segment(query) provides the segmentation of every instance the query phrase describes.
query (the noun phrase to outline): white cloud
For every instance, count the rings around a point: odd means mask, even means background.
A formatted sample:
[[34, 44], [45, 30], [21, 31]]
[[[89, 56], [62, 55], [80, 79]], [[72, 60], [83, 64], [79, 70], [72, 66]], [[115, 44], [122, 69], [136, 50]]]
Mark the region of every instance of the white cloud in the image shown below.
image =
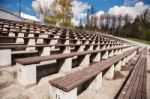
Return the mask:
[[36, 17], [31, 15], [21, 12], [21, 17], [32, 20], [37, 21], [41, 21]]
[[128, 14], [134, 18], [139, 14], [139, 12], [147, 8], [149, 8], [149, 5], [144, 5], [144, 3], [143, 2], [139, 2], [135, 4], [136, 5], [132, 7], [126, 6], [115, 6], [109, 9], [108, 13], [114, 15], [123, 15]]
[[98, 17], [99, 17], [99, 16], [104, 14], [106, 12], [102, 11], [99, 11], [94, 14]]
[[101, 10], [97, 12], [96, 11], [95, 16], [99, 17], [104, 14], [105, 14], [105, 12]]
[[84, 3], [80, 1], [76, 0], [74, 1], [73, 2], [73, 6], [72, 10], [73, 12], [73, 16], [72, 23], [75, 23], [73, 24], [78, 25], [80, 20], [81, 18], [83, 22], [84, 25], [86, 20], [87, 14], [87, 10], [91, 7], [88, 3]]
[[128, 14], [134, 17], [137, 15], [137, 12], [135, 8], [133, 7], [119, 6], [121, 7], [117, 6], [113, 6], [115, 7], [109, 9], [108, 13], [114, 15], [123, 15]]

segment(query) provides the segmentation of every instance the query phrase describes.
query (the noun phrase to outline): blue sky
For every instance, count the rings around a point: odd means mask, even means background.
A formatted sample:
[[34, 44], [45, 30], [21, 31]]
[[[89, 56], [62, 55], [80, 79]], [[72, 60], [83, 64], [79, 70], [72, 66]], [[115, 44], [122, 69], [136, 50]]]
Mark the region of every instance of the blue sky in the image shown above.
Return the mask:
[[[134, 6], [135, 3], [141, 1], [145, 3], [143, 4], [150, 4], [150, 0], [77, 0], [80, 1], [90, 4], [88, 5], [93, 5], [96, 12], [97, 11], [104, 10], [102, 11], [107, 12], [109, 9], [110, 8], [116, 5], [121, 6], [125, 5], [126, 6]], [[19, 5], [19, 0], [0, 0], [0, 8], [2, 8], [17, 14], [18, 13]], [[27, 13], [25, 14], [35, 15], [35, 13], [32, 7], [32, 0], [21, 0], [22, 12]]]
[[[0, 0], [0, 8], [10, 11], [17, 14], [19, 9], [19, 0]], [[35, 15], [35, 13], [32, 7], [32, 0], [21, 0], [21, 8], [22, 12], [32, 15]]]

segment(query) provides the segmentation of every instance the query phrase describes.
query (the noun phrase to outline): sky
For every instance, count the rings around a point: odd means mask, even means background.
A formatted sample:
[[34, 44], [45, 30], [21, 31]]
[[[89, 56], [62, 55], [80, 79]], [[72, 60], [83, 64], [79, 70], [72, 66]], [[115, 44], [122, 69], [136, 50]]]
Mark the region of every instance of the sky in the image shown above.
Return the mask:
[[[125, 10], [127, 9], [126, 13], [127, 12], [132, 13], [137, 13], [135, 12], [134, 11], [135, 6], [136, 8], [136, 4], [141, 3], [143, 4], [139, 4], [145, 6], [150, 5], [150, 0], [74, 0], [74, 2], [73, 2], [75, 6], [73, 9], [73, 14], [74, 12], [75, 17], [72, 21], [76, 24], [77, 24], [80, 18], [84, 20], [85, 20], [86, 16], [86, 12], [88, 8], [89, 9], [92, 5], [94, 7], [94, 11], [99, 15], [99, 14], [108, 13], [122, 13], [121, 9]], [[35, 0], [0, 0], [0, 8], [7, 10], [16, 14], [18, 14], [19, 8], [19, 1], [21, 1], [21, 12], [28, 15], [29, 17], [29, 15], [33, 16], [37, 16], [37, 15], [34, 10], [32, 6], [33, 6], [33, 2], [37, 1]], [[42, 1], [44, 0], [40, 0]]]
[[124, 6], [122, 5], [127, 6], [134, 6], [135, 4], [136, 3], [140, 1], [141, 1], [146, 4], [149, 4], [150, 2], [150, 0], [82, 0], [80, 1], [87, 2], [91, 5], [93, 5], [96, 11], [102, 10], [106, 12], [112, 7], [116, 5], [119, 6]]

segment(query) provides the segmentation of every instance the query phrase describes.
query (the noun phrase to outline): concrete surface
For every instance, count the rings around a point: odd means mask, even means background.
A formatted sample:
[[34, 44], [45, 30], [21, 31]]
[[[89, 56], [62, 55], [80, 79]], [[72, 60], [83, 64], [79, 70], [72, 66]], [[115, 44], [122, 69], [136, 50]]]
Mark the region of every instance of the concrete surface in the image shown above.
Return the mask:
[[115, 73], [115, 79], [111, 80], [107, 80], [103, 79], [102, 87], [101, 87], [100, 91], [96, 92], [92, 91], [93, 92], [89, 91], [85, 91], [78, 96], [78, 99], [114, 99], [115, 96], [117, 92], [120, 88], [120, 87], [124, 81], [125, 79], [125, 78], [129, 72], [127, 71], [120, 71], [122, 72]]

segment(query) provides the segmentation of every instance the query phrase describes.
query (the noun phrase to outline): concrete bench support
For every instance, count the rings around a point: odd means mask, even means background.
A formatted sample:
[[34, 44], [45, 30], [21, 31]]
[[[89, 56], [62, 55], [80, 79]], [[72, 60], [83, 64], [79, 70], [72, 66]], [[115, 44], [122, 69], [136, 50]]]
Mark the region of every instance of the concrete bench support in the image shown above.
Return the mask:
[[64, 50], [63, 49], [63, 54], [68, 53], [70, 53], [70, 46], [66, 46]]
[[114, 66], [115, 65], [112, 65], [105, 74], [104, 77], [104, 78], [109, 80], [112, 79], [113, 79], [114, 75], [114, 69], [115, 71]]
[[114, 51], [114, 55], [118, 55], [119, 51], [120, 50], [116, 49]]
[[[101, 53], [99, 52], [100, 53], [96, 53], [96, 55], [93, 60], [93, 62], [99, 62], [101, 59]], [[97, 46], [95, 50], [99, 50], [100, 48], [100, 46]]]
[[94, 79], [91, 83], [89, 87], [88, 86], [88, 91], [99, 91], [102, 86], [102, 72], [100, 72]]
[[111, 48], [117, 47], [115, 45], [111, 45], [110, 49]]
[[129, 60], [129, 56], [128, 57], [127, 55], [126, 60], [128, 63], [130, 59]]
[[[29, 39], [28, 44], [29, 45], [35, 45], [35, 39]], [[26, 49], [27, 51], [31, 51], [35, 50], [35, 47], [27, 47]], [[29, 37], [34, 37], [34, 34], [29, 34], [28, 38]]]
[[93, 50], [93, 45], [90, 45], [89, 49], [87, 50]]
[[95, 62], [99, 62], [101, 59], [101, 53], [97, 53], [94, 59], [92, 60]]
[[17, 74], [18, 78], [17, 76], [18, 80], [18, 82], [22, 85], [26, 87], [28, 87], [36, 84], [37, 80], [36, 79], [36, 64], [28, 65], [24, 66], [20, 64], [17, 63], [18, 69]]
[[[82, 43], [78, 40], [76, 42], [76, 44], [80, 44]], [[77, 40], [78, 38], [76, 37]]]
[[[17, 38], [16, 43], [24, 43], [24, 39], [22, 38]], [[24, 37], [24, 34], [23, 33], [19, 33], [18, 36], [19, 37]]]
[[[48, 38], [48, 35], [43, 35], [43, 34], [39, 35], [39, 37], [42, 37], [41, 38], [37, 40], [37, 43], [44, 43], [44, 39], [43, 38]], [[42, 38], [42, 39], [41, 39]]]
[[80, 52], [84, 51], [85, 46], [83, 45], [82, 44], [79, 48], [78, 52]]
[[106, 45], [103, 45], [101, 49], [106, 49]]
[[122, 62], [122, 66], [126, 66], [125, 65], [127, 61], [126, 57], [124, 58], [123, 58]]
[[81, 63], [80, 62], [80, 66], [89, 66], [90, 62], [90, 54], [86, 54], [83, 59]]
[[0, 50], [0, 67], [9, 66], [11, 65], [11, 49], [2, 49], [4, 50]]
[[51, 99], [77, 99], [77, 88], [74, 89], [68, 92], [66, 92], [55, 87], [51, 85], [50, 86], [50, 95]]
[[133, 59], [132, 58], [131, 53], [129, 56], [129, 60]]
[[[69, 40], [65, 40], [64, 44], [69, 44]], [[68, 39], [69, 39], [69, 37], [65, 38]]]
[[122, 49], [119, 49], [118, 54], [121, 54], [122, 53]]
[[15, 33], [9, 32], [9, 33], [8, 37], [9, 36], [15, 37]]
[[127, 51], [127, 48], [122, 48], [122, 52], [123, 52]]
[[[57, 39], [52, 39], [49, 44], [50, 45], [54, 45], [59, 42], [58, 41]], [[55, 46], [52, 46], [53, 49], [55, 49]]]
[[102, 54], [102, 59], [107, 59], [108, 57], [108, 51], [106, 51], [105, 51], [103, 56]]
[[121, 64], [122, 66], [121, 62], [122, 64], [121, 59], [120, 61], [116, 63], [115, 67], [115, 71], [120, 71], [121, 69]]
[[89, 44], [89, 41], [86, 41], [85, 44]]
[[44, 47], [42, 52], [41, 55], [41, 56], [50, 55], [50, 47]]
[[59, 73], [60, 72], [67, 72], [71, 71], [72, 67], [72, 58], [69, 58], [65, 59], [57, 60], [57, 62], [60, 67]]
[[[72, 68], [72, 58], [65, 58], [67, 59], [63, 59], [57, 60], [57, 62], [60, 67], [59, 73], [60, 72], [69, 72]], [[66, 46], [63, 51], [63, 54], [68, 53], [70, 53], [70, 46]]]
[[109, 57], [112, 57], [114, 54], [114, 50], [111, 50], [109, 54]]
[[106, 48], [110, 48], [110, 45], [107, 45]]
[[135, 55], [135, 53], [133, 53], [132, 52], [131, 57], [134, 57]]
[[133, 54], [134, 57], [137, 53], [137, 52], [136, 50]]
[[40, 44], [44, 43], [44, 40], [43, 39], [39, 39], [38, 38], [37, 43]]

